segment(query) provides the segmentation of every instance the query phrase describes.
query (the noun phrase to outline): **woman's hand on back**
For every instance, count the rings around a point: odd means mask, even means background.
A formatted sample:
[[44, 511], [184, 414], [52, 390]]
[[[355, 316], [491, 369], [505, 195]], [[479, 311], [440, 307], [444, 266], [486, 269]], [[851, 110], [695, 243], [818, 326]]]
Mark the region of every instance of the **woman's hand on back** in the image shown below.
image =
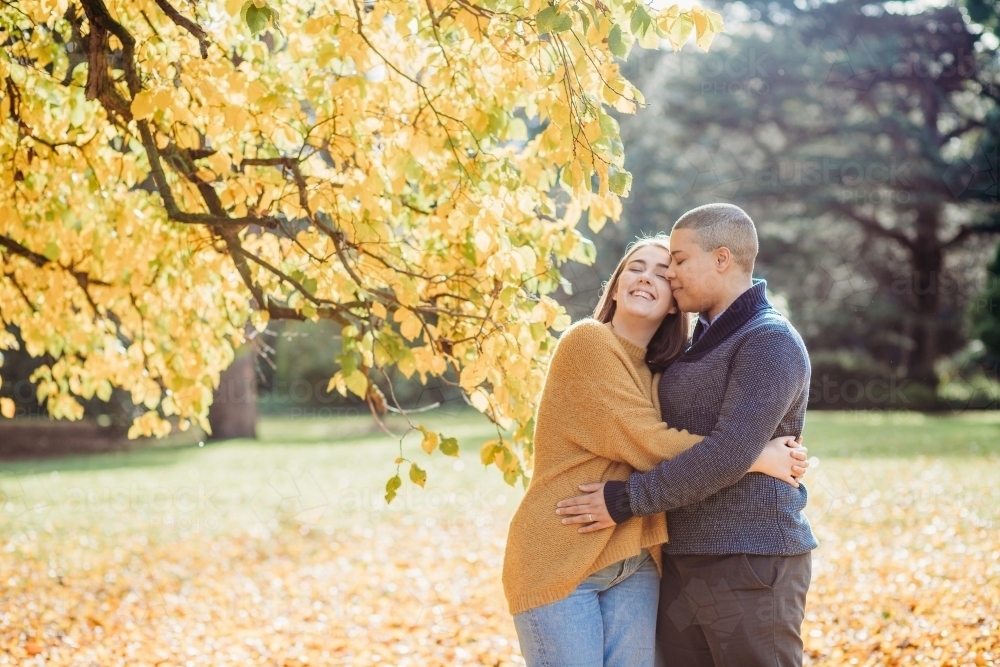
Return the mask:
[[612, 527], [616, 525], [607, 510], [603, 495], [605, 483], [601, 482], [579, 485], [578, 488], [586, 494], [557, 502], [556, 515], [570, 515], [566, 518], [561, 519], [563, 524], [586, 524], [578, 529], [578, 533], [588, 533]]
[[809, 466], [807, 449], [801, 445], [801, 437], [787, 436], [782, 436], [769, 441], [762, 452], [748, 472], [757, 472], [765, 474], [786, 482], [795, 487], [799, 486], [798, 479], [802, 477]]

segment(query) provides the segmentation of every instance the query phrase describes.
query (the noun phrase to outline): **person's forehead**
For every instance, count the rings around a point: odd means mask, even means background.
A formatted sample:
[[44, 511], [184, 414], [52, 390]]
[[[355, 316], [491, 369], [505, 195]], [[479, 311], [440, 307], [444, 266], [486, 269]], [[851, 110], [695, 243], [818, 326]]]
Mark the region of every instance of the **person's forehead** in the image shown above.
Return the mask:
[[671, 254], [676, 254], [682, 252], [688, 253], [697, 251], [701, 248], [697, 243], [696, 234], [695, 230], [685, 229], [674, 230], [671, 236]]
[[666, 261], [669, 262], [670, 257], [670, 253], [667, 249], [657, 245], [652, 244], [637, 248], [628, 261], [643, 261], [650, 260], [660, 262]]

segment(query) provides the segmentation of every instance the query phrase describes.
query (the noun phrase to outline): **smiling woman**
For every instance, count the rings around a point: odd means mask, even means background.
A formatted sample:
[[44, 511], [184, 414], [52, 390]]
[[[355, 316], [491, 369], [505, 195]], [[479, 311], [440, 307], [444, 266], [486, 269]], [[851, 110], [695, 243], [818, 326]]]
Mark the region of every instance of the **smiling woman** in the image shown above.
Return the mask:
[[663, 233], [637, 241], [621, 260], [615, 270], [595, 310], [594, 318], [608, 324], [615, 333], [633, 343], [647, 348], [646, 362], [653, 372], [661, 371], [670, 360], [682, 351], [689, 333], [689, 322], [687, 316], [679, 314], [666, 274], [671, 262], [669, 237]]

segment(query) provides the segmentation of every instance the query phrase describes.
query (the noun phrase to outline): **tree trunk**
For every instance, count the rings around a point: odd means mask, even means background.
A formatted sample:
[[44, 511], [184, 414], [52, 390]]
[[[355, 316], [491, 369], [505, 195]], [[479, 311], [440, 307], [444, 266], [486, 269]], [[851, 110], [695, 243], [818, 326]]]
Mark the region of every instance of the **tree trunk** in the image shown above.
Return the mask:
[[215, 391], [212, 405], [209, 412], [209, 422], [212, 429], [211, 440], [222, 440], [234, 438], [256, 438], [257, 402], [256, 380], [252, 348], [245, 348], [238, 353], [232, 365], [221, 374], [219, 387]]
[[911, 357], [912, 363], [908, 371], [908, 377], [918, 383], [933, 387], [937, 387], [938, 381], [934, 366], [938, 356], [938, 336], [941, 281], [944, 256], [944, 251], [938, 236], [938, 229], [940, 222], [940, 208], [936, 206], [924, 206], [919, 208], [916, 223], [917, 239], [910, 252], [913, 269], [913, 339], [916, 344]]

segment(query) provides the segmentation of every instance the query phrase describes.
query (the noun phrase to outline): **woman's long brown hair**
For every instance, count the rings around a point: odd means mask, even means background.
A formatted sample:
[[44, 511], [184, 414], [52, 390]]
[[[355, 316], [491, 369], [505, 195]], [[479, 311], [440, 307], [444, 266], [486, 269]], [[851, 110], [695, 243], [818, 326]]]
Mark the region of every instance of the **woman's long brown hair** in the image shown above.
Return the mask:
[[[646, 363], [654, 373], [662, 371], [685, 349], [689, 333], [690, 317], [686, 314], [678, 312], [666, 315], [647, 347]], [[639, 239], [630, 244], [604, 288], [592, 317], [603, 323], [611, 322], [615, 313], [617, 304], [612, 297], [617, 291], [620, 276], [632, 255], [640, 248], [653, 245], [663, 248], [669, 253], [669, 235], [659, 233], [654, 236]]]

